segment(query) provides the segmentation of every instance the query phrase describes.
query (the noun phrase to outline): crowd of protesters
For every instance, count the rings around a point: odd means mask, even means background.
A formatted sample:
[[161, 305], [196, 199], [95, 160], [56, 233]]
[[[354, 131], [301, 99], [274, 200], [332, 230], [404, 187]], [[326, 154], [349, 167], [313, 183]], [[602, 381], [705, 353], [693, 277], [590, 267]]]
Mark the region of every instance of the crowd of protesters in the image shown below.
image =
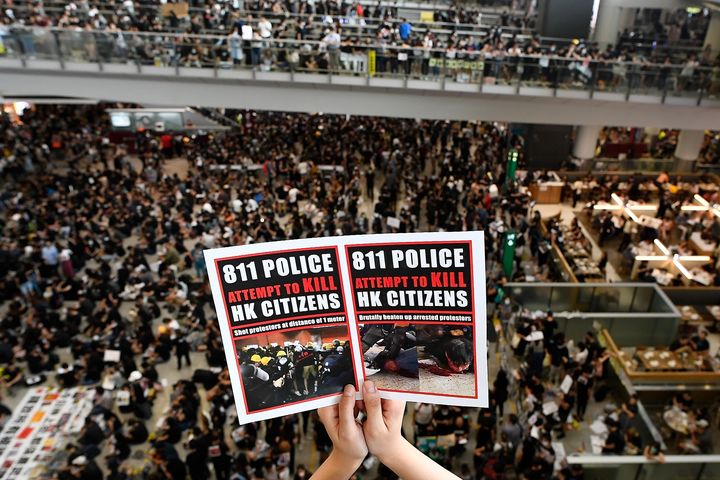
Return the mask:
[[[7, 9], [0, 14], [5, 50], [20, 52], [30, 57], [57, 49], [56, 42], [64, 43], [63, 54], [108, 62], [136, 61], [143, 64], [228, 68], [249, 67], [265, 70], [281, 69], [316, 72], [343, 71], [358, 74], [396, 74], [424, 78], [449, 76], [461, 81], [504, 83], [518, 80], [556, 86], [560, 84], [593, 85], [600, 89], [644, 88], [690, 92], [704, 89], [713, 94], [720, 92], [720, 62], [712, 46], [693, 52], [671, 50], [672, 43], [660, 43], [648, 50], [626, 41], [603, 48], [581, 39], [570, 42], [545, 41], [533, 33], [532, 16], [503, 14], [496, 24], [474, 31], [483, 15], [477, 10], [459, 7], [435, 11], [436, 20], [456, 25], [437, 29], [430, 24], [413, 24], [405, 18], [399, 18], [395, 9], [381, 4], [371, 9], [358, 3], [314, 2], [259, 2], [247, 5], [248, 10], [233, 8], [227, 3], [206, 4], [202, 13], [195, 12], [182, 20], [174, 16], [163, 17], [156, 5], [146, 6], [125, 2], [104, 9], [90, 4], [69, 4], [65, 9], [44, 9], [41, 3], [27, 9]], [[53, 26], [68, 29], [56, 38], [36, 30], [28, 33], [27, 26]], [[374, 53], [374, 65], [370, 68], [368, 55]], [[215, 35], [207, 37], [192, 35], [206, 33]]]
[[[205, 135], [135, 133], [118, 143], [110, 140], [110, 122], [103, 105], [85, 107], [45, 106], [26, 109], [20, 117], [0, 116], [2, 152], [0, 199], [0, 263], [5, 267], [0, 278], [0, 362], [3, 396], [22, 394], [27, 383], [38, 382], [66, 387], [85, 385], [96, 387], [95, 406], [79, 437], [67, 449], [67, 466], [57, 478], [204, 478], [265, 480], [309, 478], [310, 471], [296, 459], [300, 447], [311, 442], [325, 459], [333, 446], [325, 430], [312, 414], [298, 415], [236, 427], [233, 397], [205, 274], [202, 249], [278, 240], [361, 233], [486, 230], [489, 302], [505, 309], [505, 277], [499, 270], [503, 232], [511, 227], [519, 232], [517, 251], [526, 269], [518, 268], [514, 280], [533, 274], [548, 275], [548, 256], [538, 214], [531, 214], [525, 186], [505, 177], [504, 148], [522, 148], [522, 139], [497, 124], [241, 111], [224, 111], [233, 128]], [[554, 433], [558, 438], [572, 421], [547, 418], [522, 425], [543, 404], [542, 384], [570, 373], [576, 386], [558, 402], [560, 412], [574, 408], [582, 420], [583, 380], [601, 382], [596, 370], [608, 359], [599, 348], [582, 360], [560, 355], [562, 369], [544, 369], [536, 353], [553, 341], [562, 343], [548, 320], [530, 319], [515, 353], [528, 361], [517, 380], [499, 372], [493, 387], [493, 408], [481, 411], [476, 422], [470, 408], [415, 406], [416, 437], [454, 435], [446, 449], [428, 448], [427, 453], [465, 478], [499, 478], [503, 472], [515, 470], [527, 478], [582, 478], [581, 470], [567, 467], [554, 471], [554, 454], [548, 442]], [[389, 472], [369, 459], [361, 468], [361, 478], [391, 478]], [[503, 419], [505, 402], [524, 399], [523, 420]], [[288, 383], [289, 395], [317, 390], [315, 378]], [[268, 366], [274, 358], [266, 351], [246, 351], [248, 364]], [[188, 177], [165, 170], [170, 158], [187, 159]], [[178, 380], [168, 385], [157, 371], [167, 363], [178, 370]], [[118, 362], [104, 362], [107, 349], [121, 352]], [[285, 363], [279, 350], [272, 352], [280, 374]], [[536, 330], [544, 331], [545, 345], [533, 345]], [[169, 405], [155, 405], [162, 392], [169, 394]], [[147, 450], [146, 460], [138, 462], [132, 453]], [[400, 220], [397, 229], [387, 226], [389, 216]], [[508, 392], [516, 382], [525, 394]], [[4, 419], [11, 409], [0, 409]]]

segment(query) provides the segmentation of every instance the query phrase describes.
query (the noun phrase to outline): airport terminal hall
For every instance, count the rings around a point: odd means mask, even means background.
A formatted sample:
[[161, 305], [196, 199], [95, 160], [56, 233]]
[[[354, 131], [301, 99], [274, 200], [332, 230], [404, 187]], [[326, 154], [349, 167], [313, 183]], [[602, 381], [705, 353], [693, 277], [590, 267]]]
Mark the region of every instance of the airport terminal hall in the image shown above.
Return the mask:
[[0, 480], [720, 480], [720, 0], [0, 0]]

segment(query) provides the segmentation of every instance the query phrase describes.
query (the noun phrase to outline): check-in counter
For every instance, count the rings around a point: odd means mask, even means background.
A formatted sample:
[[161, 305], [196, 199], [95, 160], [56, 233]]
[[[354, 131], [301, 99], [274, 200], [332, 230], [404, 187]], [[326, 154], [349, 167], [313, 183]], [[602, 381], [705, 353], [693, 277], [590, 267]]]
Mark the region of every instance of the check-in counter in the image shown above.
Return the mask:
[[534, 200], [539, 204], [555, 204], [560, 203], [562, 196], [562, 191], [565, 184], [561, 181], [548, 181], [546, 182], [537, 182], [530, 185], [529, 188], [531, 194]]

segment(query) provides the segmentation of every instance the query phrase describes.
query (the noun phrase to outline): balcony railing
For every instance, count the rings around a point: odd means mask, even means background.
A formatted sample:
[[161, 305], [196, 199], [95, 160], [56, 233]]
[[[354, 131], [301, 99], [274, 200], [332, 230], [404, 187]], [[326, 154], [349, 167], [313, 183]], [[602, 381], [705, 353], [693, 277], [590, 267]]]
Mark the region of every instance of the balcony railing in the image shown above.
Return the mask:
[[[337, 48], [321, 42], [254, 38], [246, 41], [239, 36], [66, 30], [50, 28], [14, 28], [0, 33], [3, 46], [0, 57], [15, 59], [23, 66], [50, 68], [49, 60], [64, 70], [68, 64], [95, 64], [100, 72], [110, 65], [130, 65], [140, 73], [153, 71], [153, 67], [170, 67], [179, 73], [180, 69], [210, 69], [220, 71], [282, 72], [363, 78], [388, 78], [419, 82], [426, 86], [432, 83], [444, 88], [446, 81], [465, 86], [460, 91], [506, 94], [519, 93], [529, 95], [616, 100], [633, 96], [646, 103], [699, 104], [706, 100], [720, 100], [720, 67], [708, 68], [683, 65], [625, 62], [595, 61], [546, 55], [527, 56], [466, 50], [447, 50], [368, 44], [342, 44]], [[233, 75], [220, 75], [229, 79]]]

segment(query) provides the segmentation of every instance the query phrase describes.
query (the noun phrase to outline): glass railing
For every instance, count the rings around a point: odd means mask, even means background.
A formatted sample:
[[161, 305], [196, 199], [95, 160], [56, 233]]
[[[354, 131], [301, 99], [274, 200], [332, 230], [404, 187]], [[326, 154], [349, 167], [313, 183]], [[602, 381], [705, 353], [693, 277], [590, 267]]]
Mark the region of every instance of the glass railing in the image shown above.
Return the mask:
[[528, 310], [554, 311], [562, 332], [563, 330], [569, 338], [582, 338], [585, 332], [599, 325], [608, 330], [619, 346], [636, 345], [659, 345], [670, 344], [675, 338], [680, 321], [680, 314], [661, 289], [655, 284], [629, 283], [508, 283], [505, 289], [509, 297]]
[[66, 30], [45, 28], [11, 28], [0, 33], [3, 46], [0, 56], [20, 59], [26, 65], [38, 60], [56, 60], [62, 69], [69, 63], [95, 63], [101, 71], [106, 64], [131, 64], [141, 74], [143, 67], [202, 68], [228, 71], [251, 70], [255, 72], [289, 72], [397, 79], [474, 85], [478, 87], [454, 87], [460, 90], [494, 93], [519, 94], [627, 100], [633, 95], [656, 96], [659, 103], [681, 98], [685, 104], [701, 103], [703, 99], [720, 99], [720, 67], [706, 68], [666, 64], [641, 64], [617, 62], [603, 62], [544, 55], [533, 56], [493, 55], [481, 51], [425, 49], [418, 47], [343, 43], [335, 47], [316, 41], [283, 40], [255, 38], [248, 41], [236, 36]]
[[605, 172], [630, 172], [659, 173], [663, 171], [673, 171], [676, 162], [674, 159], [658, 158], [629, 158], [625, 159], [601, 157], [584, 160], [574, 163], [575, 171], [592, 173]]
[[662, 462], [657, 460], [649, 460], [642, 456], [598, 456], [581, 454], [579, 455], [568, 455], [567, 462], [570, 466], [579, 465], [583, 467], [585, 480], [623, 480], [628, 479], [651, 480], [677, 480], [682, 479], [705, 480], [720, 480], [720, 455], [665, 455]]

